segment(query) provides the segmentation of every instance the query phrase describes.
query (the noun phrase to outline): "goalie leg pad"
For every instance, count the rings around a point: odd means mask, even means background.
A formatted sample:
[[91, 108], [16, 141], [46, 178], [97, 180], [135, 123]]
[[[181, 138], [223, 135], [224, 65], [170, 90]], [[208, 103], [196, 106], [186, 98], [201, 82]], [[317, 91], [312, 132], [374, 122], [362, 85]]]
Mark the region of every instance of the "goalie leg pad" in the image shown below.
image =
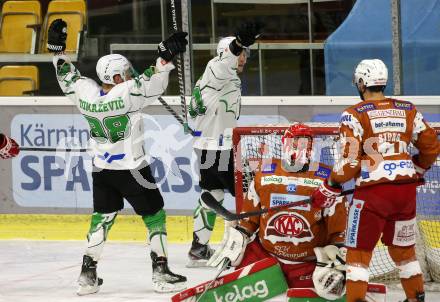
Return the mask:
[[207, 264], [209, 266], [216, 267], [225, 261], [230, 261], [230, 266], [236, 266], [240, 264], [243, 258], [249, 238], [244, 233], [240, 231], [235, 228], [231, 227], [226, 230], [225, 239], [220, 246], [214, 254], [209, 260]]
[[149, 233], [149, 237], [151, 252], [154, 252], [157, 256], [162, 257], [167, 257], [167, 244], [166, 219], [166, 212], [162, 209], [153, 215], [148, 215], [142, 216], [143, 221], [147, 228]]
[[[209, 208], [203, 201], [202, 197], [199, 198], [199, 204], [194, 213], [194, 232], [197, 236], [199, 243], [205, 245], [209, 242], [211, 234], [215, 224], [216, 217], [216, 213]], [[203, 189], [202, 194], [206, 192], [210, 194], [218, 202], [222, 205], [224, 198], [224, 191], [219, 189], [217, 190], [210, 190], [210, 191]]]
[[87, 235], [88, 244], [87, 249], [85, 254], [93, 258], [94, 261], [98, 261], [102, 253], [103, 247], [108, 235], [108, 233], [113, 225], [117, 215], [117, 212], [110, 213], [106, 214], [96, 212], [92, 214], [91, 223], [89, 231]]

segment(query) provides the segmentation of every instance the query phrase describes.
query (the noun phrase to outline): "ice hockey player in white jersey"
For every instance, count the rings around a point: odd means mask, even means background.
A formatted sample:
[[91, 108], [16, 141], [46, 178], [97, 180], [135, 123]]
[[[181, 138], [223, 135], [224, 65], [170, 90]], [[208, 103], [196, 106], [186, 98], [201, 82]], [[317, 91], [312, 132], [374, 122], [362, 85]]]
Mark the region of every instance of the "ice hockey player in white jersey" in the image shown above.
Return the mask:
[[67, 23], [58, 18], [50, 24], [47, 49], [55, 54], [53, 60], [59, 85], [66, 96], [74, 102], [90, 126], [91, 144], [93, 155], [93, 206], [94, 210], [89, 231], [87, 235], [88, 246], [83, 257], [83, 262], [79, 279], [79, 288], [77, 294], [82, 295], [96, 293], [103, 281], [97, 275], [97, 263], [101, 255], [104, 243], [119, 211], [123, 208], [124, 197], [131, 205], [136, 213], [141, 216], [148, 230], [153, 271], [153, 289], [158, 292], [166, 292], [179, 291], [186, 287], [186, 277], [174, 273], [169, 270], [167, 262], [167, 253], [164, 203], [145, 158], [142, 117], [141, 109], [150, 104], [165, 91], [168, 84], [169, 73], [174, 67], [171, 61], [175, 55], [185, 51], [187, 34], [182, 32], [174, 34], [158, 45], [159, 56], [155, 66], [147, 69], [140, 75], [136, 76], [130, 63], [123, 55], [115, 54], [103, 56], [97, 62], [96, 70], [102, 85], [98, 85], [94, 80], [82, 76], [64, 53], [67, 34]]
[[[249, 52], [249, 48], [260, 35], [261, 24], [256, 23], [243, 23], [235, 35], [221, 39], [217, 48], [217, 56], [209, 61], [203, 74], [194, 87], [193, 94], [189, 108], [189, 114], [192, 120], [194, 129], [199, 135], [195, 140], [193, 147], [197, 155], [200, 171], [200, 181], [201, 193], [208, 192], [219, 202], [223, 202], [225, 188], [235, 197], [234, 186], [234, 174], [232, 148], [232, 131], [240, 114], [241, 98], [241, 80], [237, 75], [243, 71]], [[216, 214], [206, 206], [200, 196], [199, 204], [194, 213], [194, 228], [192, 245], [190, 250], [188, 267], [204, 266], [213, 253], [208, 244], [215, 222]]]

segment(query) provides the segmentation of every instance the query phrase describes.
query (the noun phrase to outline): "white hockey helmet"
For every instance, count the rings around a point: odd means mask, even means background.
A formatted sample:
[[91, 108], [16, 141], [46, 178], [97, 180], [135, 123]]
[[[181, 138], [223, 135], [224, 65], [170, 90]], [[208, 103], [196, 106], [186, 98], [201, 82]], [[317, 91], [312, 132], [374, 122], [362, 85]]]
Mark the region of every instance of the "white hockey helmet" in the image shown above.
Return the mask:
[[377, 86], [386, 86], [388, 78], [388, 70], [385, 64], [379, 59], [365, 59], [360, 62], [357, 66], [354, 72], [353, 79], [353, 83], [356, 87], [360, 79], [362, 79], [364, 84], [366, 87]]
[[132, 70], [132, 66], [130, 62], [123, 56], [119, 54], [111, 54], [101, 57], [98, 61], [96, 67], [96, 71], [98, 76], [102, 83], [110, 84], [115, 85], [114, 78], [115, 75], [120, 75], [124, 81], [127, 80], [127, 75], [131, 75]]
[[[220, 40], [217, 46], [217, 56], [219, 56], [224, 50], [228, 48], [231, 42], [236, 39], [234, 36], [227, 36], [229, 37], [225, 37]], [[244, 47], [247, 57], [249, 57], [250, 53], [250, 49], [246, 47]]]
[[225, 49], [227, 49], [232, 41], [235, 40], [235, 37], [231, 36], [221, 38], [217, 46], [217, 53], [218, 57]]

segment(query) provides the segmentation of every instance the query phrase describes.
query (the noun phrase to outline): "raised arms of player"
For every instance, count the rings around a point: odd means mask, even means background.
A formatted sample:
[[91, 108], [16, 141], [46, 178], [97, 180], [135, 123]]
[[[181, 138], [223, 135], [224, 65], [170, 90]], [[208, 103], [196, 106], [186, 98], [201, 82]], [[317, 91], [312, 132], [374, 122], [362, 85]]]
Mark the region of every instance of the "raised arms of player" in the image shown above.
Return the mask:
[[225, 47], [225, 50], [220, 52], [220, 54], [209, 62], [206, 68], [202, 81], [201, 86], [209, 85], [213, 88], [219, 90], [224, 85], [225, 81], [228, 81], [233, 78], [236, 77], [237, 73], [238, 58], [244, 48], [250, 47], [260, 35], [262, 25], [258, 23], [250, 23], [243, 23], [240, 28], [236, 30], [235, 39], [231, 41], [228, 47]]
[[437, 135], [433, 129], [425, 122], [421, 113], [417, 111], [414, 121], [412, 137], [411, 141], [414, 145], [420, 152], [412, 158], [415, 165], [416, 171], [419, 174], [423, 174], [435, 162], [437, 157], [440, 153], [440, 142], [437, 138]]
[[54, 53], [53, 62], [56, 72], [57, 79], [62, 90], [65, 95], [75, 101], [74, 90], [73, 84], [81, 77], [80, 73], [71, 62], [68, 56], [64, 55], [64, 51], [66, 47], [67, 31], [67, 25], [65, 21], [61, 19], [56, 19], [49, 25], [47, 48], [50, 52]]

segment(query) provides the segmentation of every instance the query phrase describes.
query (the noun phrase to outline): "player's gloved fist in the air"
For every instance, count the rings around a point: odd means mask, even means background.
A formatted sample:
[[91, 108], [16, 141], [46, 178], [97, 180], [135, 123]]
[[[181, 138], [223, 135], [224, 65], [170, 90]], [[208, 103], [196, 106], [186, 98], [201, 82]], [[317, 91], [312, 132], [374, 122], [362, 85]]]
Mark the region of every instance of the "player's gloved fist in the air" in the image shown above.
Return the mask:
[[11, 158], [17, 156], [19, 153], [19, 147], [15, 140], [6, 136], [7, 135], [0, 134], [0, 158], [5, 159]]
[[331, 186], [328, 184], [328, 180], [326, 180], [312, 193], [311, 197], [312, 205], [313, 207], [328, 208], [332, 206], [336, 201], [336, 198], [340, 196], [342, 189], [341, 187], [335, 187]]
[[237, 31], [235, 35], [238, 46], [244, 47], [248, 47], [255, 43], [255, 40], [258, 39], [261, 33], [262, 25], [261, 23], [253, 22], [245, 22], [247, 23], [243, 23]]
[[169, 38], [163, 41], [158, 44], [158, 53], [161, 58], [168, 62], [172, 60], [173, 59], [175, 55], [185, 52], [186, 48], [186, 46], [188, 43], [186, 36], [189, 34], [185, 32], [177, 32], [173, 34], [169, 37]]
[[64, 20], [60, 19], [55, 19], [50, 25], [48, 31], [48, 36], [47, 47], [48, 51], [58, 53], [56, 52], [61, 52], [65, 50], [66, 49], [67, 29], [67, 24]]

